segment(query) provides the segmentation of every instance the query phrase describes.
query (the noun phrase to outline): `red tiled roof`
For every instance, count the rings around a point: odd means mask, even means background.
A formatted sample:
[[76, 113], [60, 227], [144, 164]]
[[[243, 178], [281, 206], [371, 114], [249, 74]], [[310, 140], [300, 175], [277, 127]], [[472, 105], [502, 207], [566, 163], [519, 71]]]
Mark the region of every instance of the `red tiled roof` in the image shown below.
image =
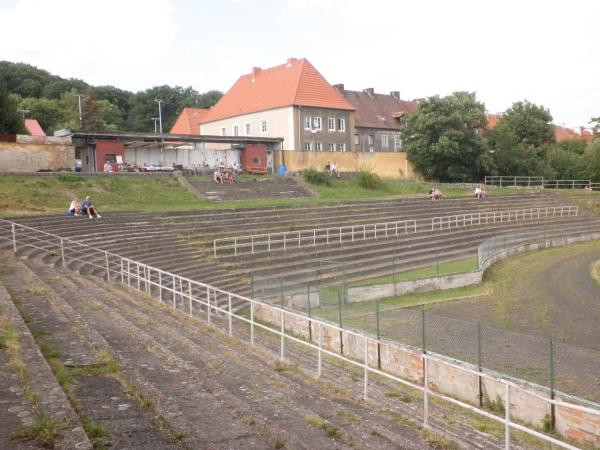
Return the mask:
[[202, 120], [203, 124], [225, 118], [287, 106], [307, 106], [347, 110], [356, 109], [344, 99], [306, 59], [291, 59], [285, 64], [267, 69], [253, 68], [252, 73], [241, 76], [230, 89], [205, 116]]
[[488, 119], [488, 123], [487, 128], [489, 128], [490, 129], [495, 127], [502, 116], [501, 114], [487, 114]]
[[34, 119], [25, 119], [25, 127], [29, 134], [33, 136], [46, 136], [46, 134], [43, 130], [39, 123]]
[[200, 127], [201, 119], [205, 116], [208, 111], [208, 109], [186, 107], [182, 111], [170, 131], [171, 134], [177, 134], [200, 135]]
[[573, 129], [555, 125], [555, 140], [558, 142], [566, 140], [582, 140], [590, 143], [593, 139], [593, 135], [591, 132], [582, 129], [580, 133]]
[[346, 100], [356, 107], [355, 118], [355, 127], [394, 129], [400, 130], [400, 125], [397, 119], [405, 113], [410, 113], [415, 111], [417, 106], [417, 102], [400, 100], [392, 95], [374, 93], [371, 89], [363, 91], [354, 91], [346, 90], [340, 87], [340, 90]]

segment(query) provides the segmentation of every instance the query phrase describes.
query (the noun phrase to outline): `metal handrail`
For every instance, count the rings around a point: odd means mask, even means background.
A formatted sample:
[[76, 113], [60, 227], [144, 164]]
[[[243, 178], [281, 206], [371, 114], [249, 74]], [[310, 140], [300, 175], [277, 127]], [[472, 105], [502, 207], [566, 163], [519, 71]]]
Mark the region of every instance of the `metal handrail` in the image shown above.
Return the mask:
[[538, 220], [549, 217], [578, 215], [579, 210], [578, 206], [566, 205], [561, 206], [533, 208], [529, 208], [514, 210], [490, 211], [484, 212], [445, 216], [433, 217], [431, 220], [431, 230], [438, 230], [478, 225], [502, 222], [516, 221], [520, 219], [524, 220], [528, 219], [533, 220]]
[[[269, 252], [277, 250], [286, 250], [290, 248], [300, 248], [304, 245], [313, 247], [319, 244], [328, 245], [332, 243], [354, 242], [358, 240], [375, 239], [380, 237], [398, 236], [399, 234], [416, 233], [417, 229], [416, 220], [407, 220], [369, 224], [361, 224], [324, 228], [249, 235], [213, 239], [213, 257], [219, 257], [219, 251], [232, 249], [235, 256], [239, 255], [241, 249], [251, 249], [248, 253], [253, 254], [258, 250]], [[351, 239], [343, 239], [349, 235]]]
[[[182, 304], [188, 300], [189, 314], [193, 316], [195, 306], [200, 306], [200, 312], [205, 313], [208, 325], [215, 325], [211, 315], [220, 314], [227, 318], [228, 334], [233, 337], [232, 318], [250, 324], [250, 343], [254, 345], [255, 328], [280, 336], [280, 358], [284, 360], [286, 339], [318, 351], [316, 376], [322, 376], [323, 353], [364, 370], [363, 398], [368, 398], [368, 387], [369, 373], [379, 375], [422, 392], [424, 409], [423, 420], [424, 426], [429, 426], [429, 397], [433, 396], [488, 418], [504, 424], [505, 430], [505, 447], [511, 449], [511, 429], [517, 429], [543, 440], [567, 449], [578, 450], [577, 447], [512, 421], [511, 416], [511, 392], [515, 390], [525, 391], [524, 387], [502, 377], [470, 368], [464, 363], [452, 362], [442, 356], [429, 352], [419, 353], [396, 342], [386, 341], [368, 334], [341, 327], [321, 319], [316, 319], [303, 314], [226, 291], [204, 283], [193, 280], [72, 240], [6, 220], [0, 218], [0, 222], [10, 224], [12, 236], [0, 235], [0, 239], [12, 241], [14, 251], [17, 252], [17, 244], [24, 245], [47, 251], [47, 248], [37, 247], [26, 242], [18, 241], [16, 230], [21, 227], [59, 240], [60, 244], [53, 244], [61, 251], [63, 266], [67, 257], [78, 261], [82, 260], [65, 255], [64, 242], [70, 242], [106, 257], [106, 278], [111, 281], [111, 273], [116, 274], [115, 280], [152, 295], [152, 286], [158, 289], [158, 297], [163, 303], [163, 291], [172, 293], [172, 307], [178, 310], [177, 303], [178, 297]], [[455, 371], [461, 371], [505, 385], [505, 396], [504, 401], [505, 417], [501, 418], [475, 406], [433, 390], [428, 381], [430, 360], [445, 365]], [[423, 359], [423, 384], [414, 383], [369, 365], [369, 349], [383, 343]], [[323, 328], [353, 336], [358, 342], [363, 341], [364, 355], [362, 361], [350, 358], [323, 347]], [[317, 344], [286, 333], [285, 324], [286, 316], [308, 321], [308, 326], [318, 331]], [[600, 417], [600, 410], [565, 402], [560, 399], [551, 399], [527, 389], [527, 394], [547, 403]], [[280, 329], [264, 324], [254, 319], [256, 306], [268, 307], [280, 315]], [[236, 313], [232, 309], [232, 299], [247, 303], [250, 307], [250, 318]], [[226, 308], [219, 306], [216, 299], [219, 293], [228, 299]]]

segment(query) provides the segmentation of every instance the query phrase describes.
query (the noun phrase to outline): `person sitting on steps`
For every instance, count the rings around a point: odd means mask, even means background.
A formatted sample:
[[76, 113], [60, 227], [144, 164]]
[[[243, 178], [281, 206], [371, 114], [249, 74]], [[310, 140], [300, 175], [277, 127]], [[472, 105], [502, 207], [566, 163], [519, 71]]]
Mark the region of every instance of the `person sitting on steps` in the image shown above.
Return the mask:
[[69, 208], [65, 213], [65, 215], [72, 216], [79, 216], [81, 211], [81, 205], [79, 199], [76, 197], [74, 197], [70, 204]]
[[223, 184], [223, 175], [219, 168], [216, 168], [213, 175], [213, 179], [216, 183], [221, 184]]
[[333, 176], [337, 178], [340, 178], [340, 175], [336, 164], [334, 160], [333, 163], [331, 165], [331, 176]]
[[91, 220], [94, 216], [97, 218], [101, 218], [101, 216], [98, 212], [96, 208], [92, 203], [89, 196], [86, 196], [84, 201], [81, 206], [81, 213], [83, 214], [87, 214], [87, 215]]

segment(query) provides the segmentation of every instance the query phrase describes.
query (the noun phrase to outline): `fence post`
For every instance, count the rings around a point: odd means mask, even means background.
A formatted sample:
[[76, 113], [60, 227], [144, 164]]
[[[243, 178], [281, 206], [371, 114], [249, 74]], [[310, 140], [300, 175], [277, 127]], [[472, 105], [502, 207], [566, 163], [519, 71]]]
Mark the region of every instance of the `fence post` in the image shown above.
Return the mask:
[[341, 296], [339, 290], [337, 290], [338, 304], [339, 325], [340, 331], [339, 330], [340, 344], [340, 354], [344, 355], [343, 354], [343, 333], [341, 329], [343, 328], [342, 313], [342, 301]]
[[375, 303], [376, 309], [376, 331], [377, 339], [380, 340], [380, 306], [379, 299], [377, 299]]
[[123, 258], [120, 258], [120, 267], [121, 283], [124, 284], [124, 271]]
[[307, 314], [309, 319], [308, 322], [308, 329], [309, 341], [313, 342], [312, 341], [312, 327], [311, 314], [310, 293], [310, 285], [307, 284]]
[[[136, 262], [136, 270], [137, 286], [137, 290], [140, 291], [141, 291], [141, 287], [140, 270], [140, 263]], [[173, 295], [175, 295], [174, 293]]]
[[176, 284], [175, 277], [173, 274], [172, 279], [172, 296], [173, 308], [177, 307], [176, 306]]
[[396, 256], [392, 257], [392, 280], [394, 288], [394, 294], [395, 296], [399, 295], [397, 293], [396, 274]]
[[17, 252], [16, 237], [16, 228], [14, 223], [11, 224], [12, 228], [13, 248], [13, 252], [15, 253]]
[[381, 341], [380, 326], [380, 306], [379, 299], [377, 299], [376, 302], [376, 310], [377, 332], [377, 357], [378, 369], [381, 369], [381, 344], [380, 339]]
[[232, 334], [232, 301], [231, 294], [228, 294], [228, 311], [229, 313], [228, 328], [229, 335], [231, 338]]
[[[554, 350], [553, 339], [554, 338], [550, 337], [549, 341], [550, 349], [549, 359], [550, 379], [550, 397], [553, 401], [555, 398], [555, 391], [554, 380], [555, 376], [554, 359]], [[555, 404], [551, 402], [551, 413], [550, 417], [551, 421], [551, 430], [554, 430], [555, 426]]]
[[162, 283], [162, 273], [163, 272], [159, 271], [159, 299], [161, 303], [163, 302], [162, 295], [162, 288], [163, 290]]
[[131, 288], [131, 275], [130, 264], [130, 260], [127, 260], [127, 267], [128, 283], [128, 287]]
[[510, 419], [510, 407], [511, 401], [510, 396], [511, 392], [509, 383], [506, 383], [505, 398], [505, 449], [510, 450], [511, 446], [511, 441], [510, 443], [511, 438]]
[[106, 250], [105, 252], [106, 267], [107, 275], [107, 280], [110, 281], [111, 281], [110, 275], [109, 264], [108, 252]]
[[426, 310], [422, 309], [422, 315], [421, 313], [422, 319], [421, 317], [422, 327], [422, 350], [423, 354], [426, 354], [426, 339], [425, 320], [425, 311]]
[[284, 294], [283, 279], [280, 279], [280, 285], [281, 307], [285, 306], [284, 305]]
[[66, 267], [65, 261], [65, 257], [64, 248], [63, 238], [60, 238], [61, 254], [62, 262], [62, 266], [65, 267]]

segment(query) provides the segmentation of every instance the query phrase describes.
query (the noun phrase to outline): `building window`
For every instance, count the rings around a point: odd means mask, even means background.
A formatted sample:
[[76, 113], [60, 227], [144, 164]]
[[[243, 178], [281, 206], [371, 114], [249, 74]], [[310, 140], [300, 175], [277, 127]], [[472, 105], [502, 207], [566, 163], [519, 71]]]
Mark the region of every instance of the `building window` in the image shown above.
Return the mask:
[[305, 141], [304, 144], [304, 150], [307, 151], [311, 151], [312, 149], [312, 142], [308, 141]]
[[314, 146], [315, 151], [322, 151], [322, 143], [320, 142], [315, 142], [315, 148]]
[[227, 128], [223, 127], [221, 129], [221, 136], [226, 136], [226, 129]]
[[343, 152], [347, 151], [346, 150], [346, 146], [345, 143], [338, 143], [337, 146], [337, 150]]
[[335, 131], [336, 127], [335, 128], [336, 120], [337, 119], [329, 117], [331, 118], [328, 118], [328, 130], [331, 131]]
[[369, 146], [372, 146], [374, 143], [374, 136], [372, 135], [368, 135], [368, 142]]
[[267, 121], [265, 120], [261, 120], [261, 131], [262, 133], [266, 133], [267, 131]]
[[336, 144], [330, 143], [328, 145], [328, 150], [331, 151], [335, 151], [335, 145]]
[[322, 128], [322, 124], [321, 117], [314, 117], [312, 118], [313, 126], [313, 130], [321, 130]]
[[233, 128], [233, 136], [239, 136], [239, 127], [238, 125], [234, 125]]
[[356, 145], [360, 145], [360, 136], [359, 134], [355, 134], [354, 137], [354, 144]]
[[245, 132], [246, 136], [250, 136], [251, 134], [251, 125], [250, 123], [246, 123], [245, 126]]
[[306, 130], [310, 130], [311, 128], [311, 117], [309, 116], [305, 116], [304, 119], [304, 127]]
[[338, 121], [338, 130], [342, 132], [345, 131], [345, 119], [343, 118], [339, 118]]
[[386, 134], [382, 134], [384, 135], [381, 135], [382, 144], [382, 148], [388, 148], [388, 135]]
[[400, 150], [402, 145], [401, 136], [400, 134], [396, 134], [394, 137], [394, 149], [396, 150]]

